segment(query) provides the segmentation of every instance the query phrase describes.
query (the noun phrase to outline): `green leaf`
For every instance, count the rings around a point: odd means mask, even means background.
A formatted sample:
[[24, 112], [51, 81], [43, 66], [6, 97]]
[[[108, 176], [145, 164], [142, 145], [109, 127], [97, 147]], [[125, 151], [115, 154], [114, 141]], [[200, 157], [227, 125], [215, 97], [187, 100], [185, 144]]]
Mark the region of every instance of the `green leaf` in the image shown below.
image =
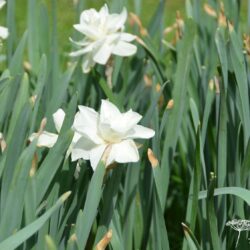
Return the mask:
[[26, 44], [27, 38], [27, 30], [23, 35], [23, 36], [14, 54], [11, 58], [9, 69], [12, 76], [21, 75], [22, 75], [23, 71], [23, 56]]
[[65, 157], [66, 151], [68, 149], [73, 137], [73, 132], [70, 130], [59, 137], [55, 145], [50, 150], [47, 156], [40, 166], [40, 167], [36, 174], [34, 178], [35, 178], [37, 194], [37, 203], [39, 204], [47, 191], [49, 186], [60, 166], [62, 162]]
[[45, 237], [46, 245], [46, 250], [57, 250], [57, 249], [56, 245], [54, 241], [50, 235], [46, 235]]
[[44, 87], [45, 87], [47, 76], [47, 59], [46, 55], [43, 55], [40, 62], [39, 69], [38, 79], [36, 84], [37, 84], [35, 91], [33, 95], [34, 97], [35, 95], [35, 102], [32, 115], [31, 125], [30, 130], [30, 135], [33, 131], [34, 132], [36, 120], [37, 118], [38, 110]]
[[250, 136], [250, 129], [249, 131], [250, 123], [250, 119], [249, 92], [247, 78], [248, 80], [246, 69], [244, 58], [242, 51], [242, 47], [241, 42], [238, 37], [234, 30], [230, 30], [230, 51], [231, 61], [233, 66], [239, 92], [240, 100], [240, 113], [243, 125], [244, 131], [244, 142], [245, 150]]
[[121, 167], [118, 167], [113, 170], [110, 178], [106, 179], [106, 185], [102, 195], [103, 199], [103, 205], [102, 209], [100, 213], [100, 219], [99, 226], [96, 233], [95, 242], [94, 246], [95, 245], [101, 240], [103, 236], [108, 231], [111, 220], [113, 216], [114, 209], [115, 209], [118, 197], [118, 192], [121, 181], [122, 174], [123, 172]]
[[10, 140], [8, 144], [6, 155], [4, 170], [3, 174], [1, 192], [1, 214], [3, 211], [3, 204], [5, 204], [12, 180], [14, 175], [15, 169], [16, 164], [26, 142], [25, 140], [31, 108], [29, 104], [26, 104], [23, 108], [22, 112], [20, 114], [18, 119], [14, 130]]
[[25, 73], [22, 79], [21, 83], [19, 87], [19, 90], [16, 97], [15, 103], [13, 107], [13, 111], [11, 117], [9, 125], [7, 141], [9, 141], [11, 136], [12, 136], [13, 132], [19, 116], [25, 104], [29, 102], [29, 79], [27, 74]]
[[196, 238], [195, 237], [193, 233], [189, 227], [183, 223], [182, 222], [182, 226], [184, 231], [185, 237], [186, 239], [190, 250], [199, 250], [201, 249]]
[[0, 227], [0, 231], [2, 232], [0, 236], [0, 241], [4, 239], [11, 234], [20, 227], [22, 219], [25, 192], [28, 184], [29, 174], [30, 168], [31, 170], [32, 161], [36, 148], [36, 139], [29, 147], [24, 150], [19, 159], [15, 167], [12, 180], [10, 186], [4, 205]]
[[163, 198], [159, 198], [165, 200], [167, 192], [169, 179], [171, 162], [175, 149], [177, 142], [182, 119], [183, 119], [183, 114], [186, 102], [187, 87], [189, 75], [190, 65], [192, 52], [192, 48], [195, 32], [195, 26], [192, 20], [188, 20], [186, 24], [185, 33], [183, 39], [179, 45], [178, 52], [178, 60], [177, 71], [175, 77], [173, 95], [174, 104], [173, 108], [169, 111], [169, 115], [168, 120], [166, 126], [166, 136], [164, 142], [163, 152], [161, 165], [162, 166], [162, 180], [161, 182], [163, 186]]
[[38, 24], [38, 5], [37, 0], [29, 0], [28, 3], [28, 24], [27, 22], [28, 28], [28, 47], [29, 61], [31, 64], [32, 69], [34, 72], [38, 72], [39, 60], [39, 32], [40, 32]]
[[248, 175], [250, 168], [250, 141], [249, 139], [248, 144], [245, 155], [242, 165], [241, 172], [241, 181], [242, 185], [244, 185], [246, 181], [249, 176], [249, 173]]
[[84, 249], [86, 245], [89, 234], [97, 213], [98, 206], [101, 198], [103, 187], [102, 188], [103, 182], [103, 180], [105, 172], [105, 167], [104, 162], [100, 161], [91, 179], [91, 181], [89, 185], [84, 207], [83, 212], [78, 215], [76, 223], [76, 230], [77, 244], [79, 249]]
[[201, 143], [200, 130], [198, 126], [198, 129], [196, 137], [196, 145], [195, 160], [195, 164], [192, 177], [192, 181], [190, 187], [190, 191], [192, 199], [190, 199], [187, 206], [186, 219], [190, 226], [190, 228], [193, 232], [195, 229], [196, 221], [198, 210], [198, 195], [200, 190], [201, 180], [202, 160], [202, 155], [203, 153]]
[[159, 199], [158, 194], [155, 192], [153, 199], [153, 214], [152, 218], [153, 238], [153, 243], [154, 241], [153, 247], [154, 245], [153, 249], [162, 249], [166, 250], [170, 249], [169, 246], [168, 238], [168, 234], [166, 228], [164, 216], [164, 209], [162, 209]]
[[[214, 196], [221, 195], [229, 194], [237, 196], [244, 200], [249, 206], [250, 204], [250, 191], [246, 189], [239, 187], [225, 187], [223, 188], [218, 188], [214, 190]], [[207, 191], [201, 191], [199, 194], [199, 199], [202, 199], [207, 198]]]
[[210, 236], [213, 249], [221, 249], [221, 245], [219, 237], [217, 219], [214, 206], [214, 193], [215, 179], [213, 176], [210, 184], [207, 195], [207, 216], [209, 228]]
[[39, 218], [32, 223], [25, 227], [8, 238], [0, 243], [0, 249], [4, 249], [13, 250], [24, 242], [41, 228], [44, 224], [53, 214], [60, 206], [62, 206], [65, 201], [69, 196], [72, 192], [66, 192], [60, 197], [54, 206], [53, 206], [45, 213]]

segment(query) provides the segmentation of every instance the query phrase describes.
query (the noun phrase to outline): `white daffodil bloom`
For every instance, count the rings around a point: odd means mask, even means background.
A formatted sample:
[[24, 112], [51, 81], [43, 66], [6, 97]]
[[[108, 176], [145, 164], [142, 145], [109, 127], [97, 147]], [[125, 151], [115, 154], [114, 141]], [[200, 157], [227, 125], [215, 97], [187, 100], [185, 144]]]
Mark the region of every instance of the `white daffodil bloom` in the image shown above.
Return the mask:
[[[8, 29], [4, 27], [0, 26], [0, 39], [6, 39], [8, 36]], [[0, 10], [6, 3], [6, 1], [4, 0], [0, 0]]]
[[[37, 133], [33, 133], [29, 138], [30, 141], [34, 140], [34, 138], [38, 137], [37, 146], [40, 147], [46, 147], [50, 148], [54, 146], [58, 138], [58, 134], [59, 134], [65, 117], [65, 113], [62, 109], [58, 109], [53, 115], [53, 119], [56, 130], [59, 133], [57, 134], [53, 133], [45, 131], [44, 131], [38, 136], [39, 135]], [[80, 138], [80, 135], [76, 133], [75, 133], [72, 140], [71, 145], [70, 145], [66, 155], [69, 155], [75, 142]]]
[[74, 57], [77, 56], [85, 55], [83, 59], [82, 68], [84, 73], [88, 73], [93, 66], [97, 63], [105, 65], [112, 54], [120, 56], [130, 56], [136, 53], [137, 49], [135, 45], [129, 43], [134, 40], [135, 36], [128, 33], [123, 32], [125, 23], [127, 18], [127, 11], [124, 7], [123, 10], [120, 14], [109, 14], [108, 6], [105, 4], [98, 13], [95, 9], [84, 10], [81, 14], [80, 19], [80, 23], [74, 25], [74, 28], [86, 37], [81, 41], [76, 42], [70, 39], [79, 49], [76, 51], [69, 54]]
[[79, 111], [76, 115], [73, 125], [73, 130], [81, 136], [77, 142], [74, 145], [71, 155], [73, 161], [80, 159], [90, 160], [91, 165], [94, 171], [95, 170], [105, 150], [109, 146], [109, 153], [106, 162], [106, 166], [107, 166], [114, 162], [123, 163], [139, 161], [139, 155], [137, 147], [133, 139], [138, 138], [142, 138], [147, 139], [153, 137], [155, 133], [154, 130], [136, 124], [141, 120], [142, 116], [139, 114], [130, 110], [124, 113], [120, 112], [117, 107], [107, 100], [102, 100], [100, 111], [100, 114], [93, 109], [85, 106], [79, 106]]

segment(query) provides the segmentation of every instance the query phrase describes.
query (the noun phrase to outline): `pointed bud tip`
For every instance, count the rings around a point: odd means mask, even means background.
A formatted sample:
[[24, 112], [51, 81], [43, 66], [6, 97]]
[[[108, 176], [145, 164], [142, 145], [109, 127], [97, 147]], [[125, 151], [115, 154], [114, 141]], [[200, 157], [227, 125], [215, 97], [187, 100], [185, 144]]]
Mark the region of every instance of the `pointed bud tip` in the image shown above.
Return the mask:
[[37, 134], [38, 134], [39, 137], [40, 135], [44, 130], [47, 122], [47, 118], [45, 117], [44, 117], [41, 122], [40, 125], [40, 126], [39, 130]]
[[112, 229], [110, 229], [98, 243], [96, 246], [96, 250], [104, 250], [110, 242], [112, 237]]
[[111, 240], [112, 236], [112, 229], [110, 229], [107, 234], [107, 238], [110, 238]]
[[212, 8], [209, 4], [205, 3], [203, 6], [204, 11], [210, 16], [216, 18], [217, 17], [217, 13], [216, 13], [215, 9]]
[[62, 198], [60, 198], [62, 202], [66, 201], [71, 194], [73, 192], [69, 191], [65, 193], [60, 197]]
[[147, 152], [148, 158], [151, 164], [152, 168], [156, 168], [159, 164], [158, 160], [155, 156], [153, 152], [149, 147]]
[[165, 107], [169, 110], [173, 108], [174, 104], [174, 100], [172, 99], [171, 98], [167, 104], [167, 107]]

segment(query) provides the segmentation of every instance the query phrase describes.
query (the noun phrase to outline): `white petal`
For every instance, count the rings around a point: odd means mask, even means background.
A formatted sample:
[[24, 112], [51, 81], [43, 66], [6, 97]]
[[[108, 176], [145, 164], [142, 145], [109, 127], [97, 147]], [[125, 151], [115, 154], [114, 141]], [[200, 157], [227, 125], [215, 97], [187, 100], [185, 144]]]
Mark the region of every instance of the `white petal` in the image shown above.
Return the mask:
[[72, 149], [71, 156], [72, 161], [74, 161], [80, 159], [89, 160], [90, 158], [90, 152], [95, 146], [96, 148], [96, 144], [88, 138], [86, 137], [80, 137], [77, 142], [72, 145]]
[[132, 138], [130, 139], [138, 138], [142, 138], [147, 139], [153, 137], [155, 135], [155, 131], [151, 129], [140, 125], [137, 125], [135, 126], [130, 130], [126, 136], [126, 138]]
[[99, 37], [99, 33], [97, 29], [92, 25], [84, 24], [86, 23], [82, 23], [80, 24], [76, 24], [72, 26], [78, 31], [90, 38], [90, 39], [95, 40]]
[[98, 130], [100, 133], [100, 134], [105, 141], [112, 142], [120, 141], [123, 135], [123, 134], [118, 133], [111, 128], [111, 126], [114, 121], [115, 120], [119, 120], [119, 119], [121, 116], [121, 114], [119, 110], [115, 105], [110, 102], [106, 100], [102, 100], [100, 112], [100, 117], [98, 126]]
[[101, 134], [102, 137], [107, 141], [112, 142], [116, 142], [120, 140], [126, 136], [126, 133], [130, 130], [139, 122], [142, 117], [141, 115], [131, 110], [125, 113], [120, 113], [120, 112], [117, 107], [108, 101], [102, 100], [101, 110], [100, 113], [99, 130]]
[[6, 1], [4, 0], [0, 0], [0, 10], [6, 3]]
[[91, 52], [93, 48], [92, 44], [90, 44], [90, 45], [76, 51], [74, 51], [70, 53], [69, 52], [69, 56], [74, 57], [80, 56], [85, 54]]
[[124, 134], [131, 129], [141, 120], [142, 116], [139, 114], [135, 112], [134, 113], [131, 109], [125, 113], [122, 113], [121, 116], [114, 119], [113, 120], [111, 124], [111, 128], [116, 131], [120, 133]]
[[79, 110], [80, 110], [75, 116], [74, 122], [73, 125], [73, 129], [77, 132], [84, 136], [89, 138], [91, 140], [96, 144], [102, 144], [103, 142], [103, 140], [99, 137], [98, 132], [97, 126], [98, 122], [97, 120], [98, 118], [98, 113], [94, 110], [91, 108], [84, 106], [79, 106]]
[[114, 48], [112, 52], [114, 54], [120, 56], [130, 56], [136, 53], [137, 49], [138, 48], [134, 45], [124, 41], [119, 41], [115, 47]]
[[81, 137], [81, 135], [79, 133], [75, 132], [71, 143], [66, 153], [66, 157], [67, 159], [70, 154], [71, 154], [74, 147], [77, 142]]
[[119, 14], [112, 14], [108, 16], [108, 20], [107, 25], [109, 32], [114, 32], [124, 28], [124, 25], [126, 21], [127, 17], [127, 12], [126, 8], [123, 8], [122, 12]]
[[99, 12], [100, 17], [101, 16], [105, 16], [109, 15], [109, 10], [107, 4], [104, 4], [104, 6], [102, 6]]
[[86, 46], [90, 44], [90, 42], [85, 40], [86, 39], [84, 39], [80, 41], [74, 41], [70, 36], [69, 38], [70, 42], [71, 42], [75, 45], [79, 47]]
[[99, 13], [93, 8], [86, 10], [81, 13], [80, 18], [80, 24], [90, 23], [92, 21], [90, 20], [97, 19], [99, 17]]
[[[58, 135], [56, 134], [45, 131], [44, 130], [38, 138], [37, 145], [39, 147], [46, 147], [50, 148], [53, 147], [56, 142], [58, 138]], [[32, 141], [37, 137], [37, 133], [33, 133], [29, 138], [30, 141]]]
[[71, 160], [74, 161], [81, 159], [89, 160], [89, 152], [87, 152], [83, 150], [80, 148], [72, 148], [71, 153]]
[[65, 112], [61, 109], [59, 109], [53, 114], [53, 118], [55, 126], [55, 127], [58, 133], [60, 132], [65, 116]]
[[121, 115], [121, 113], [117, 107], [112, 103], [107, 100], [102, 100], [101, 104], [100, 113], [100, 121], [102, 122], [109, 123], [111, 124], [114, 118]]
[[72, 142], [74, 145], [81, 137], [81, 135], [79, 133], [75, 132], [73, 137]]
[[116, 144], [113, 144], [107, 161], [106, 165], [109, 165], [114, 162], [123, 163], [131, 162], [135, 162], [139, 161], [139, 155], [138, 150], [133, 140], [128, 139]]
[[96, 168], [101, 159], [104, 152], [107, 146], [106, 144], [101, 144], [103, 145], [100, 145], [94, 148], [90, 151], [90, 162], [93, 169], [95, 171]]
[[113, 47], [114, 46], [105, 42], [100, 46], [99, 46], [94, 53], [93, 60], [98, 63], [102, 65], [105, 65], [110, 57], [112, 52]]
[[94, 67], [95, 63], [93, 60], [92, 55], [92, 53], [90, 53], [84, 57], [83, 60], [82, 65], [82, 69], [84, 73], [89, 73], [92, 67]]
[[[37, 133], [33, 133], [29, 136], [28, 140], [31, 142], [37, 137]], [[1, 135], [2, 136], [2, 132]], [[2, 139], [2, 137], [0, 138]]]
[[4, 27], [0, 26], [0, 38], [5, 39], [8, 37], [9, 33], [8, 34], [8, 29]]
[[120, 39], [126, 42], [130, 42], [134, 40], [136, 37], [136, 36], [129, 33], [122, 32], [120, 35]]
[[125, 6], [120, 14], [120, 20], [117, 24], [117, 28], [120, 29], [121, 28], [122, 30], [124, 23], [125, 25], [125, 23], [127, 19], [127, 8], [126, 10]]

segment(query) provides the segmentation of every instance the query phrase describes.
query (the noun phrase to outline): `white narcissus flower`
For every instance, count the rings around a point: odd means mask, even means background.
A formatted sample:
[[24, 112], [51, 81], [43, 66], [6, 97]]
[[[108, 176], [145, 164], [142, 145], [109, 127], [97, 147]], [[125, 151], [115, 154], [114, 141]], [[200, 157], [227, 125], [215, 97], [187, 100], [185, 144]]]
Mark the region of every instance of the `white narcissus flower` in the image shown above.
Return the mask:
[[[38, 137], [37, 146], [40, 147], [45, 147], [52, 148], [55, 144], [58, 138], [58, 134], [59, 134], [65, 117], [65, 113], [62, 109], [58, 109], [53, 115], [53, 120], [55, 125], [56, 131], [59, 133], [57, 134], [53, 133], [45, 131], [44, 131], [38, 136], [39, 135], [37, 133], [33, 133], [29, 138], [30, 141], [34, 140], [34, 138]], [[80, 135], [76, 133], [75, 132], [73, 138], [66, 155], [69, 155], [75, 142], [80, 138]]]
[[136, 124], [141, 120], [142, 116], [139, 114], [130, 110], [124, 113], [120, 112], [117, 107], [107, 100], [102, 100], [100, 111], [100, 114], [93, 109], [85, 106], [79, 106], [79, 111], [76, 115], [73, 125], [73, 130], [81, 136], [79, 140], [74, 144], [71, 156], [73, 161], [80, 159], [90, 160], [91, 165], [94, 171], [95, 170], [105, 150], [109, 147], [109, 153], [106, 162], [106, 166], [107, 166], [114, 162], [123, 163], [139, 161], [139, 155], [137, 147], [133, 139], [138, 138], [142, 138], [147, 139], [153, 137], [155, 133], [154, 130]]
[[[0, 26], [0, 39], [6, 39], [8, 36], [8, 29], [2, 26]], [[6, 1], [4, 0], [0, 0], [0, 10], [6, 3]]]
[[137, 49], [135, 45], [129, 43], [134, 40], [135, 36], [131, 34], [123, 32], [125, 22], [127, 18], [127, 11], [124, 7], [123, 10], [120, 14], [110, 14], [107, 5], [105, 4], [98, 13], [95, 9], [84, 10], [81, 14], [80, 19], [80, 23], [74, 25], [74, 28], [86, 37], [81, 41], [76, 42], [71, 39], [70, 40], [80, 49], [76, 51], [69, 54], [72, 56], [76, 56], [85, 55], [83, 59], [82, 68], [84, 73], [88, 73], [93, 66], [97, 63], [105, 65], [112, 54], [120, 56], [130, 56], [136, 53]]

